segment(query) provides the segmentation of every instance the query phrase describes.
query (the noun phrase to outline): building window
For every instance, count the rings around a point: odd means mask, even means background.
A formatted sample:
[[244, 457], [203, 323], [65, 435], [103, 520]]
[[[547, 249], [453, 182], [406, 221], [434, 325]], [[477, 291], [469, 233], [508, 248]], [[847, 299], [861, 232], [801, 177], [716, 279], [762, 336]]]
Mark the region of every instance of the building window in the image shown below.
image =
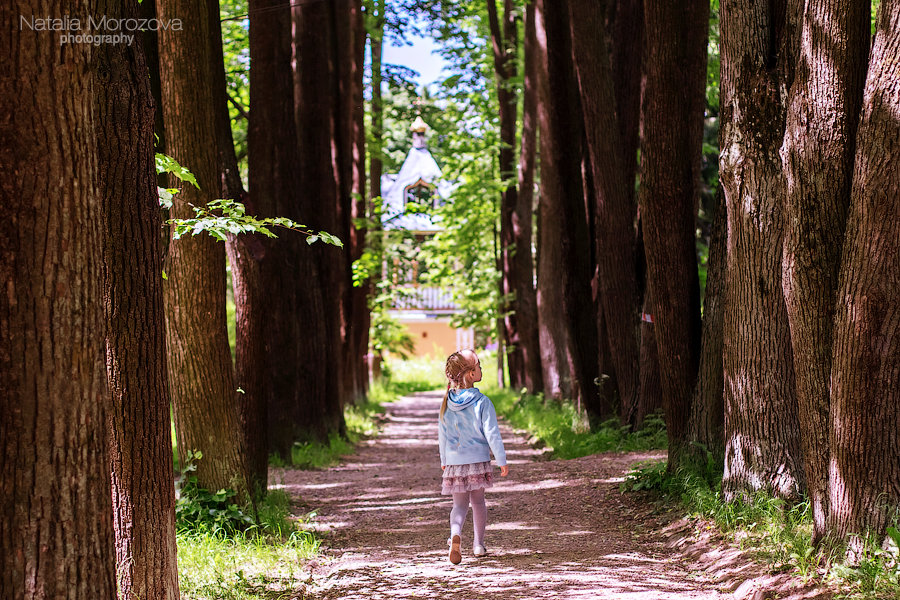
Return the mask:
[[418, 182], [406, 188], [404, 195], [405, 203], [413, 203], [424, 208], [425, 207], [437, 208], [443, 204], [439, 195], [434, 193], [434, 188], [420, 179]]

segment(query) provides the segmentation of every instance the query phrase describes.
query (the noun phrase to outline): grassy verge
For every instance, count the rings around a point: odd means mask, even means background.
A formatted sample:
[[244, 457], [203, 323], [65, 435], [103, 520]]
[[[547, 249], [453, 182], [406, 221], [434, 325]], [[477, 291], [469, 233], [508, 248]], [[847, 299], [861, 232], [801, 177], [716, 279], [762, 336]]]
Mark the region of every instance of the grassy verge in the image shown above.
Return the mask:
[[514, 427], [525, 430], [545, 443], [557, 458], [569, 459], [607, 451], [624, 452], [666, 448], [666, 433], [664, 421], [659, 414], [648, 416], [641, 431], [632, 432], [629, 428], [620, 426], [617, 420], [610, 420], [593, 429], [588, 427], [583, 417], [578, 412], [572, 402], [549, 400], [540, 395], [522, 394], [508, 388], [500, 388], [493, 382], [496, 371], [496, 354], [486, 354], [481, 357], [485, 377], [480, 389], [491, 398], [498, 412]]
[[761, 492], [745, 502], [727, 502], [721, 492], [721, 468], [712, 462], [705, 467], [668, 475], [665, 471], [666, 466], [663, 462], [642, 467], [630, 472], [622, 486], [623, 490], [647, 490], [656, 492], [664, 500], [681, 502], [691, 517], [714, 522], [717, 528], [743, 548], [753, 550], [776, 572], [794, 573], [805, 581], [837, 584], [847, 598], [900, 599], [900, 553], [898, 547], [900, 536], [896, 524], [890, 529], [887, 543], [872, 538], [859, 540], [855, 558], [848, 562], [843, 548], [817, 548], [812, 545], [812, 517], [809, 502], [790, 503]]
[[294, 598], [303, 598], [303, 584], [309, 580], [309, 573], [303, 571], [303, 564], [318, 552], [319, 540], [311, 533], [301, 529], [302, 522], [290, 516], [289, 496], [284, 491], [271, 491], [259, 508], [259, 522], [245, 529], [228, 531], [219, 527], [180, 525], [177, 534], [179, 580], [181, 596], [184, 600], [266, 600]]

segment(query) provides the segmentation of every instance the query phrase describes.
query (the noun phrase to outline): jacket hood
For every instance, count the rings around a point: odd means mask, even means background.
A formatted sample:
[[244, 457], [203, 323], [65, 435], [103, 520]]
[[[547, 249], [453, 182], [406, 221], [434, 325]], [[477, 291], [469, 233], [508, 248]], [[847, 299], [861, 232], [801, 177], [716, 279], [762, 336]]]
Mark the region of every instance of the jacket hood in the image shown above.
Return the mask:
[[483, 395], [477, 388], [467, 388], [463, 389], [453, 390], [449, 391], [448, 404], [449, 410], [457, 412], [462, 410], [476, 403]]

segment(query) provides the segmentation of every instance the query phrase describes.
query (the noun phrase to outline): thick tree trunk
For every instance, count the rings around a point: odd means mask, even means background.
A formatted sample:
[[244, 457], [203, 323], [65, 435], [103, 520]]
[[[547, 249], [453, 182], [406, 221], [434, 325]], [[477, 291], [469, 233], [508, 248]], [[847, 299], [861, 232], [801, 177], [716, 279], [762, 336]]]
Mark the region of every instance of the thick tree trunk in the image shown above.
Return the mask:
[[27, 599], [58, 598], [114, 598], [116, 594], [115, 556], [107, 432], [109, 406], [104, 359], [103, 252], [102, 199], [96, 186], [99, 170], [90, 61], [96, 49], [84, 43], [61, 47], [57, 34], [20, 27], [20, 16], [71, 15], [86, 21], [91, 8], [86, 2], [21, 2], [0, 4], [0, 131], [0, 161], [7, 175], [0, 180], [0, 200], [5, 212], [0, 227], [0, 429], [0, 589], [4, 598]]
[[[339, 62], [350, 58], [339, 53], [338, 46], [350, 42], [347, 14], [351, 0], [342, 0], [336, 3], [316, 3], [294, 6], [295, 111], [299, 144], [299, 209], [310, 226], [333, 233], [346, 242], [349, 235], [349, 187], [352, 164], [348, 152], [351, 128], [348, 119], [348, 100], [341, 101], [341, 95], [349, 89], [346, 79], [350, 71]], [[320, 289], [309, 314], [323, 314], [323, 339], [314, 350], [315, 358], [309, 362], [315, 365], [327, 391], [317, 404], [306, 404], [299, 422], [311, 424], [306, 436], [324, 439], [332, 432], [343, 432], [345, 428], [342, 409], [346, 365], [343, 358], [343, 342], [346, 332], [346, 304], [349, 273], [344, 251], [320, 244], [310, 247], [319, 271]]]
[[564, 325], [568, 331], [567, 366], [571, 381], [572, 400], [592, 419], [600, 415], [599, 397], [595, 382], [598, 376], [596, 327], [585, 328], [584, 323], [595, 323], [590, 285], [593, 270], [588, 221], [583, 191], [582, 156], [583, 133], [577, 83], [572, 62], [572, 53], [567, 6], [563, 3], [545, 2], [537, 5], [543, 19], [545, 37], [547, 85], [543, 87], [542, 101], [548, 113], [548, 127], [542, 130], [542, 169], [545, 165], [555, 173], [557, 188], [551, 195], [551, 211], [556, 213], [559, 227], [553, 241], [559, 248], [561, 261], [554, 267], [560, 272]]
[[536, 46], [535, 19], [535, 3], [528, 3], [526, 7], [524, 29], [524, 68], [522, 126], [519, 163], [517, 204], [512, 223], [516, 251], [512, 258], [518, 276], [515, 289], [517, 325], [519, 336], [518, 346], [521, 353], [522, 386], [535, 393], [543, 389], [535, 287], [534, 283], [535, 271], [532, 247], [532, 224], [534, 213], [534, 183], [537, 154], [538, 53]]
[[604, 28], [604, 8], [602, 3], [569, 2], [569, 21], [571, 28], [573, 57], [578, 80], [592, 179], [594, 186], [594, 255], [599, 268], [599, 293], [622, 405], [629, 406], [635, 405], [639, 387], [639, 300], [635, 270], [634, 242], [633, 163], [629, 169], [625, 165], [634, 159], [623, 154], [620, 133], [621, 129], [616, 116], [616, 99], [605, 38], [596, 34]]
[[[107, 384], [111, 398], [108, 426], [112, 481], [118, 591], [119, 598], [175, 600], [179, 597], [176, 559], [174, 479], [167, 366], [160, 233], [162, 222], [158, 197], [153, 143], [155, 110], [141, 42], [133, 45], [107, 44], [97, 47], [95, 62], [97, 135], [100, 167], [99, 192], [103, 202], [103, 238], [104, 244]], [[132, 17], [121, 3], [100, 1], [97, 13], [114, 18]]]
[[839, 277], [830, 393], [832, 404], [830, 439], [831, 448], [829, 529], [838, 537], [871, 530], [880, 535], [900, 505], [900, 339], [900, 168], [900, 81], [897, 77], [897, 66], [900, 62], [900, 1], [882, 0], [866, 83], [857, 141], [850, 210]]
[[717, 192], [716, 211], [714, 215], [710, 243], [705, 296], [704, 301], [700, 360], [697, 380], [691, 407], [689, 440], [704, 447], [720, 465], [724, 452], [724, 431], [723, 328], [725, 289], [726, 233], [726, 211], [724, 195], [720, 188]]
[[[297, 440], [326, 439], [329, 427], [322, 422], [328, 415], [325, 408], [329, 402], [338, 403], [336, 392], [330, 383], [325, 346], [339, 341], [327, 338], [319, 272], [314, 255], [301, 235], [285, 234], [277, 240], [247, 240], [240, 248], [239, 261], [255, 265], [244, 282], [250, 294], [246, 324], [248, 337], [265, 341], [259, 346], [255, 343], [246, 349], [256, 355], [248, 358], [248, 375], [267, 410], [265, 426], [270, 451], [289, 461], [293, 444]], [[248, 132], [250, 196], [249, 205], [262, 216], [283, 216], [308, 224], [301, 197], [299, 172], [300, 162], [295, 122], [294, 91], [291, 70], [291, 13], [287, 0], [255, 0], [250, 3], [251, 103], [250, 127]], [[259, 359], [258, 372], [251, 376], [249, 363]]]
[[598, 391], [594, 382], [598, 377], [596, 328], [583, 326], [587, 323], [595, 323], [590, 285], [593, 269], [592, 252], [587, 209], [584, 200], [582, 166], [584, 132], [576, 77], [572, 63], [572, 43], [568, 20], [568, 9], [564, 2], [544, 2], [543, 9], [547, 53], [548, 93], [544, 98], [549, 114], [549, 126], [542, 134], [542, 142], [549, 165], [557, 174], [558, 193], [553, 196], [561, 228], [555, 241], [560, 247], [562, 262], [556, 266], [561, 272], [565, 325], [569, 331], [568, 367], [572, 382], [572, 398], [592, 420], [601, 414]]
[[500, 144], [498, 160], [501, 180], [506, 184], [501, 194], [500, 207], [499, 256], [500, 312], [503, 316], [499, 323], [505, 347], [510, 384], [515, 389], [520, 389], [524, 383], [524, 368], [519, 327], [518, 299], [515, 293], [520, 287], [519, 280], [524, 276], [519, 271], [519, 262], [514, 259], [520, 250], [514, 224], [517, 215], [518, 197], [515, 154], [516, 142], [517, 94], [511, 84], [517, 73], [516, 60], [518, 52], [518, 33], [511, 0], [503, 0], [502, 25], [497, 13], [496, 0], [487, 0], [486, 4], [492, 45], [500, 128]]
[[802, 19], [799, 69], [789, 95], [785, 137], [781, 152], [786, 181], [785, 226], [782, 273], [784, 294], [791, 335], [804, 469], [814, 522], [814, 542], [824, 535], [827, 515], [829, 382], [831, 361], [835, 298], [843, 237], [849, 203], [856, 130], [868, 57], [870, 17], [869, 2], [854, 0], [813, 0], [806, 2]]
[[709, 3], [705, 0], [683, 2], [646, 0], [644, 6], [647, 46], [647, 78], [642, 101], [641, 216], [647, 263], [648, 281], [653, 292], [654, 328], [659, 357], [660, 375], [668, 437], [669, 469], [676, 469], [687, 444], [687, 428], [691, 398], [698, 366], [701, 330], [698, 275], [694, 233], [695, 208], [698, 195], [695, 173], [699, 172], [702, 138], [694, 124], [702, 119], [705, 102], [706, 53]]
[[[356, 399], [355, 363], [352, 346], [354, 342], [352, 327], [352, 256], [356, 251], [351, 217], [354, 211], [352, 196], [356, 165], [353, 153], [356, 146], [355, 131], [355, 75], [361, 66], [356, 64], [356, 17], [361, 15], [360, 0], [333, 0], [330, 5], [333, 27], [331, 67], [334, 80], [332, 92], [336, 101], [332, 111], [336, 109], [333, 147], [338, 195], [333, 209], [334, 221], [322, 227], [341, 238], [346, 245], [344, 252], [335, 252], [334, 248], [324, 247], [317, 248], [326, 266], [325, 274], [333, 274], [332, 292], [339, 301], [335, 315], [339, 328], [341, 343], [338, 349], [340, 402], [345, 404]], [[301, 137], [301, 153], [305, 151], [302, 138], [306, 135], [305, 127], [298, 129]], [[333, 306], [329, 301], [325, 307]]]
[[[229, 236], [226, 245], [226, 252], [231, 269], [236, 322], [235, 359], [235, 400], [240, 420], [253, 500], [259, 500], [266, 494], [268, 479], [268, 444], [266, 427], [267, 409], [263, 390], [266, 385], [265, 346], [267, 341], [262, 330], [257, 329], [258, 311], [265, 311], [264, 304], [258, 304], [264, 289], [257, 261], [252, 258], [253, 251], [262, 248], [262, 242], [255, 236]], [[217, 195], [245, 204], [249, 214], [259, 214], [243, 186], [235, 150], [228, 106], [227, 85], [224, 62], [219, 0], [205, 0], [210, 24], [209, 32], [210, 66], [213, 82], [212, 93], [217, 161]]]
[[368, 389], [367, 365], [365, 361], [368, 345], [370, 320], [369, 299], [372, 289], [368, 282], [353, 285], [352, 264], [361, 258], [366, 248], [367, 227], [361, 223], [367, 218], [368, 199], [366, 185], [366, 151], [364, 79], [366, 32], [361, 4], [357, 0], [351, 8], [351, 28], [354, 47], [351, 88], [352, 92], [352, 137], [351, 142], [352, 164], [351, 199], [351, 225], [346, 254], [349, 263], [350, 307], [349, 341], [348, 354], [353, 382], [352, 401], [364, 400]]
[[742, 497], [761, 489], [782, 497], [797, 497], [804, 486], [799, 451], [799, 430], [789, 334], [781, 282], [784, 183], [779, 152], [785, 125], [786, 101], [783, 91], [789, 87], [796, 58], [797, 13], [782, 1], [770, 7], [749, 2], [723, 4], [720, 18], [722, 79], [720, 123], [720, 173], [727, 211], [725, 314], [724, 318], [725, 456], [724, 490], [728, 498]]
[[644, 21], [642, 0], [606, 0], [606, 29], [609, 46], [609, 53], [614, 92], [616, 99], [616, 111], [622, 160], [623, 177], [627, 184], [626, 190], [633, 219], [637, 211], [637, 205], [635, 197], [635, 181], [638, 164], [637, 154], [640, 140], [642, 57], [644, 49]]
[[[198, 236], [186, 236], [170, 243], [165, 269], [167, 276], [165, 287], [170, 384], [174, 408], [176, 435], [180, 457], [191, 451], [202, 451], [196, 473], [200, 487], [212, 490], [230, 488], [245, 497], [249, 489], [242, 434], [236, 405], [232, 361], [227, 337], [225, 299], [225, 247], [206, 234]], [[205, 4], [167, 0], [158, 5], [160, 21], [177, 17], [193, 25], [180, 31], [159, 30], [160, 63], [168, 66], [161, 73], [164, 118], [167, 135], [167, 153], [193, 173], [201, 189], [179, 181], [171, 212], [173, 218], [190, 218], [195, 216], [191, 205], [202, 206], [219, 197], [212, 95], [213, 82], [210, 70], [209, 19]]]
[[552, 155], [553, 146], [550, 137], [551, 92], [549, 86], [547, 59], [547, 35], [544, 24], [544, 0], [535, 0], [535, 25], [538, 60], [538, 83], [539, 95], [537, 112], [540, 135], [540, 191], [538, 213], [538, 235], [537, 288], [536, 295], [543, 385], [546, 396], [552, 398], [570, 397], [572, 388], [571, 375], [568, 368], [569, 331], [561, 307], [564, 301], [560, 265], [565, 264], [559, 239], [566, 233], [561, 222], [559, 212], [556, 208], [561, 191], [560, 174], [556, 171], [557, 164]]

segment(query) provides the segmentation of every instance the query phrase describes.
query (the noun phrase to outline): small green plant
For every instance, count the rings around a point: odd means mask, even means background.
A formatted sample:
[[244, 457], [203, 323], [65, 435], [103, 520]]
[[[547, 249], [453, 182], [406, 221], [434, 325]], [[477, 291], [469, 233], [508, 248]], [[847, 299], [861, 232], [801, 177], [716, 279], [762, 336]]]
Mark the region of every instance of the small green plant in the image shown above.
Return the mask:
[[223, 489], [213, 492], [200, 487], [195, 474], [197, 461], [202, 459], [202, 452], [188, 452], [184, 458], [180, 485], [176, 486], [176, 528], [181, 531], [205, 531], [229, 535], [246, 530], [254, 525], [254, 520], [235, 501], [236, 494], [233, 490]]

